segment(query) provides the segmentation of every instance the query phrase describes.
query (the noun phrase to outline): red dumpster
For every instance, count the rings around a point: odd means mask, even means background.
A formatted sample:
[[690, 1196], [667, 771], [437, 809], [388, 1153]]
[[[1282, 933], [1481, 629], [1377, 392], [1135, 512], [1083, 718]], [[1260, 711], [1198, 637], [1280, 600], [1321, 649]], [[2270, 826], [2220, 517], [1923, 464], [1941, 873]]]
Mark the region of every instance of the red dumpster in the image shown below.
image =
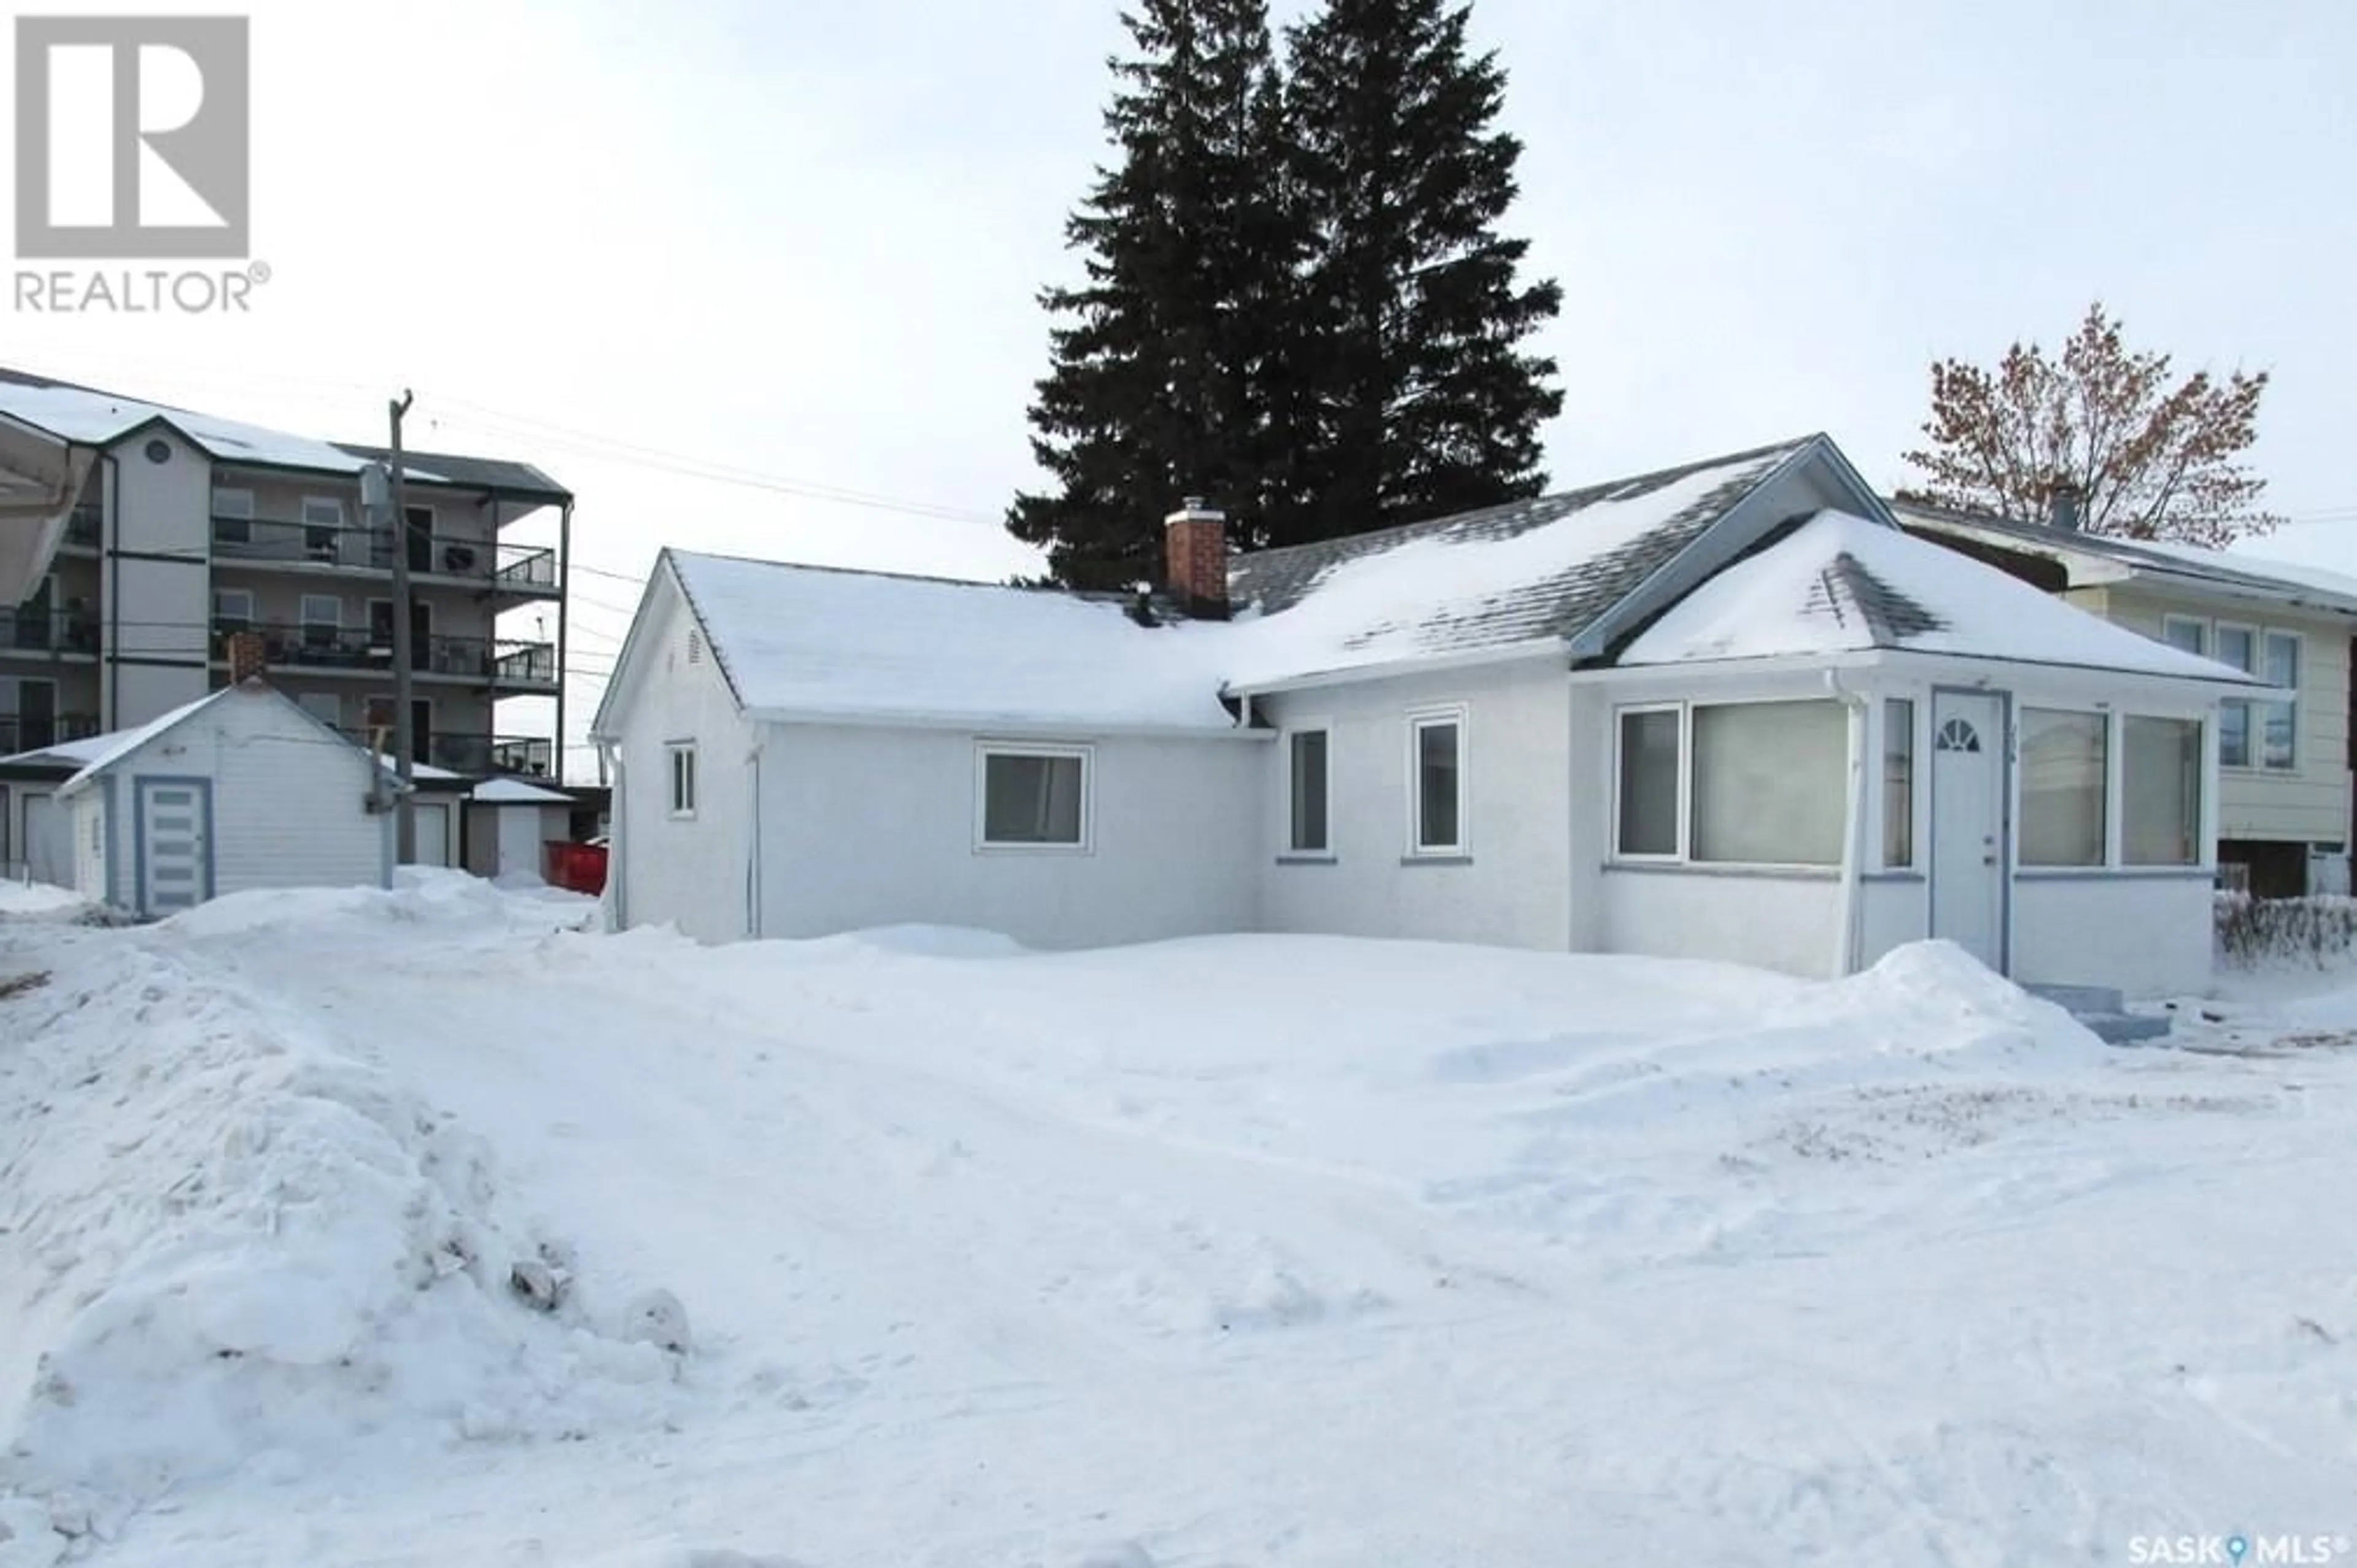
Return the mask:
[[548, 866], [545, 878], [553, 885], [591, 897], [601, 896], [608, 873], [608, 847], [602, 844], [552, 842], [545, 845]]

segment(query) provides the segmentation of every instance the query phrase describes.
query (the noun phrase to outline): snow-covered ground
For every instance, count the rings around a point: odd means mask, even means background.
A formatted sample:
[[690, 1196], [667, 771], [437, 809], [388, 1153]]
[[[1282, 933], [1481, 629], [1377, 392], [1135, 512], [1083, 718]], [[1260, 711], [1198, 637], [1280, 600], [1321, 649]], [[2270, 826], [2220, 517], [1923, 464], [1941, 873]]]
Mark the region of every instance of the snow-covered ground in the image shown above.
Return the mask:
[[1911, 948], [1850, 983], [1813, 986], [1724, 967], [1315, 939], [1231, 938], [1086, 954], [1028, 955], [988, 936], [920, 929], [706, 950], [659, 933], [590, 934], [587, 903], [437, 874], [397, 891], [238, 896], [149, 929], [0, 918], [0, 1568], [78, 1560], [175, 1568], [469, 1563], [608, 1568], [1436, 1568], [1439, 1565], [2121, 1563], [2234, 1531], [2342, 1552], [2357, 1507], [2357, 990], [2242, 983], [2180, 1023], [2177, 1049], [2112, 1051], [1944, 948]]

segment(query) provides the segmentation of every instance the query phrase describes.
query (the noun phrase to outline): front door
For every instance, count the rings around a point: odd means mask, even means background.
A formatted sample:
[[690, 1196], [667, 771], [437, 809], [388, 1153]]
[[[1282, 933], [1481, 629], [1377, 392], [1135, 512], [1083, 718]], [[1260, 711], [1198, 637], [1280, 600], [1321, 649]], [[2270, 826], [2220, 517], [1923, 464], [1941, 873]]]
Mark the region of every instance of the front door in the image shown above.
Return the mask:
[[155, 918], [194, 907], [210, 896], [211, 848], [210, 842], [210, 784], [207, 780], [141, 779], [136, 781], [135, 824], [139, 913]]
[[2005, 888], [2004, 811], [2006, 767], [2005, 701], [1995, 695], [1943, 692], [1934, 694], [1932, 720], [1931, 935], [1955, 942], [1994, 970], [2005, 970]]

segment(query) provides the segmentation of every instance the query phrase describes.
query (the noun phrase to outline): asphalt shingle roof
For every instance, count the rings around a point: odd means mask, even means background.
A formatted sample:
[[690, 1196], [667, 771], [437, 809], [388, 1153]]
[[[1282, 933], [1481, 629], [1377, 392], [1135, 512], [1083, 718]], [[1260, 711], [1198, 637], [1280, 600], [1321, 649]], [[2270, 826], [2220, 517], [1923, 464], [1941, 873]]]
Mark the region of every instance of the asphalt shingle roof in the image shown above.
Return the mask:
[[[1776, 469], [1820, 438], [1810, 436], [1463, 514], [1316, 542], [1243, 554], [1231, 564], [1231, 596], [1240, 612], [1255, 611], [1275, 626], [1321, 610], [1320, 601], [1339, 598], [1389, 557], [1416, 564], [1390, 593], [1369, 594], [1359, 628], [1337, 627], [1337, 645], [1348, 651], [1408, 656], [1477, 650], [1577, 636], [1607, 614], [1732, 510]], [[1453, 585], [1444, 580], [1451, 563], [1482, 558], [1498, 564], [1491, 581]], [[1501, 547], [1455, 553], [1434, 548], [1469, 544]]]

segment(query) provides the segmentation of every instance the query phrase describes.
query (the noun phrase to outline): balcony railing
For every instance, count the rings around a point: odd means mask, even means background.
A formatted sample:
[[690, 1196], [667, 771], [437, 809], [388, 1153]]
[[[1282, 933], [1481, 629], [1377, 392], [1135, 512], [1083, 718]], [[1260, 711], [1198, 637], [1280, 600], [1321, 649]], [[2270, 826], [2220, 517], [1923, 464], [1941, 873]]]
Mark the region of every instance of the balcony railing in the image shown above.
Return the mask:
[[[282, 669], [392, 670], [393, 655], [390, 632], [324, 625], [259, 625], [221, 618], [213, 623], [213, 659], [227, 659], [227, 637], [241, 631], [256, 631], [264, 638], [264, 663]], [[467, 679], [489, 684], [554, 687], [558, 684], [554, 651], [552, 644], [506, 641], [462, 636], [428, 635], [413, 640], [410, 665], [414, 672]]]
[[70, 741], [86, 738], [101, 733], [96, 715], [64, 714], [48, 716], [0, 715], [0, 757], [38, 750]]
[[63, 542], [66, 546], [94, 549], [101, 545], [102, 532], [102, 507], [97, 503], [85, 501], [75, 506], [70, 514]]
[[[395, 535], [370, 529], [216, 515], [212, 523], [213, 553], [218, 559], [267, 565], [294, 565], [390, 572], [394, 563]], [[513, 592], [554, 593], [558, 585], [553, 549], [498, 543], [479, 538], [413, 532], [407, 542], [407, 567], [415, 575], [462, 579]]]
[[559, 683], [555, 648], [551, 643], [504, 641], [497, 644], [492, 677], [499, 684], [555, 687]]
[[68, 610], [49, 611], [9, 609], [0, 611], [0, 655], [17, 652], [54, 652], [95, 655], [100, 650], [100, 629], [97, 617], [87, 611]]
[[[554, 742], [547, 737], [503, 737], [473, 733], [436, 732], [414, 737], [415, 759], [426, 765], [472, 778], [500, 774], [546, 778], [553, 776]], [[381, 744], [390, 751], [390, 735], [361, 731], [346, 731], [361, 745]]]

